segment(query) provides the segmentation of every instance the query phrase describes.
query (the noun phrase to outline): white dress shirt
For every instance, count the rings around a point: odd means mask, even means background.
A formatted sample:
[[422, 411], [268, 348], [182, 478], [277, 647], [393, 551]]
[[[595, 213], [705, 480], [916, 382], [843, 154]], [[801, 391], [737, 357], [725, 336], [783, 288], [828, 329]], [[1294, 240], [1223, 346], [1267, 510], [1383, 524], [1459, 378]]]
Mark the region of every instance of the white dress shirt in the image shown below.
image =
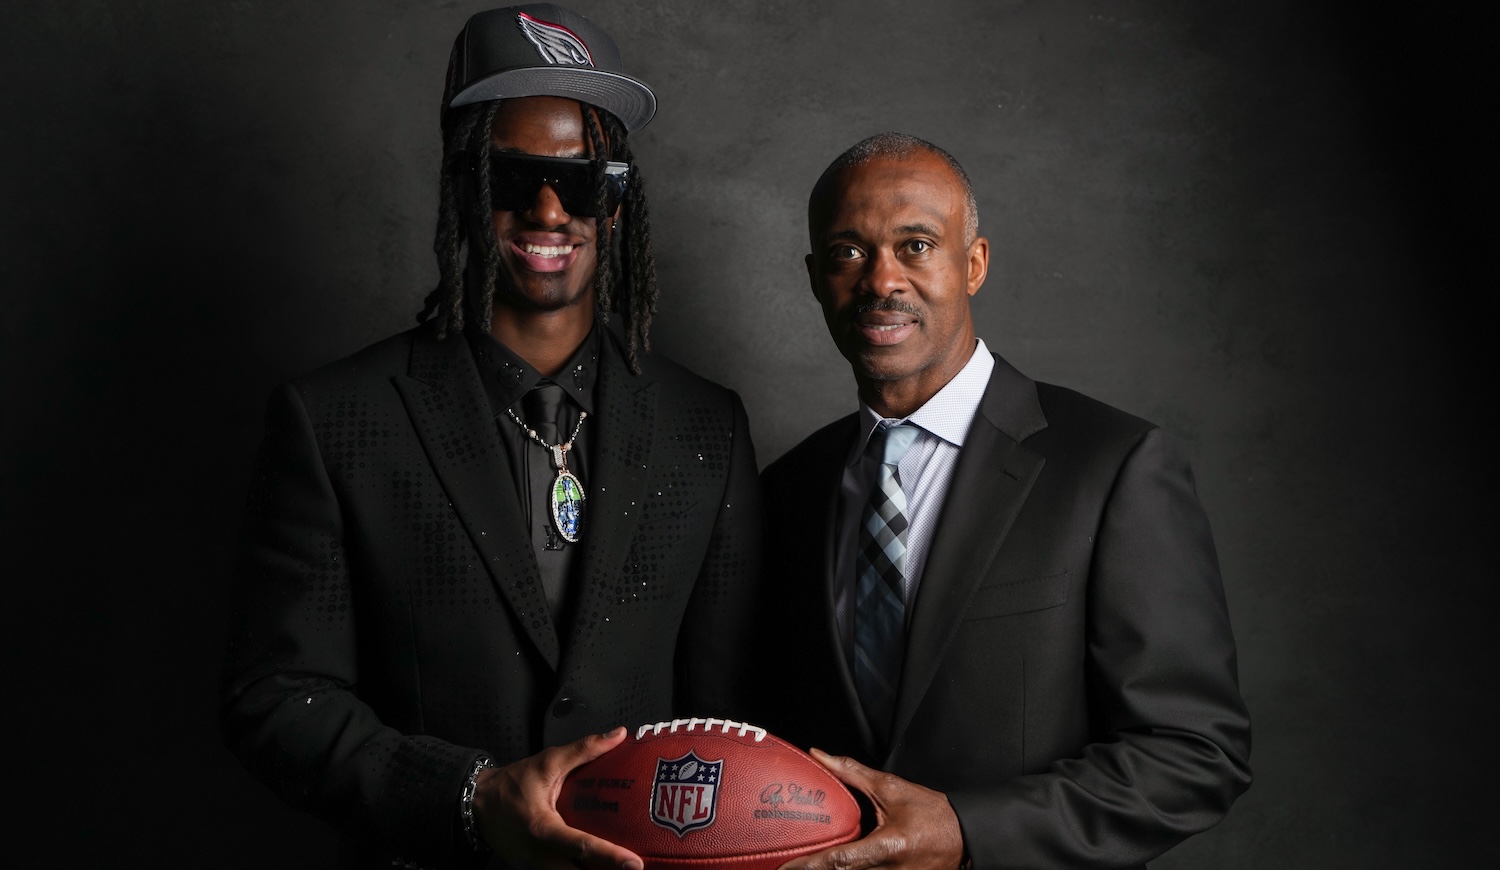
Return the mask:
[[842, 480], [834, 577], [835, 613], [846, 653], [850, 650], [853, 634], [854, 575], [858, 543], [858, 525], [871, 492], [880, 458], [866, 455], [869, 438], [883, 419], [891, 423], [912, 423], [920, 432], [898, 466], [898, 476], [907, 501], [907, 546], [902, 594], [909, 620], [925, 562], [960, 451], [994, 367], [994, 360], [981, 338], [964, 368], [918, 410], [902, 420], [883, 418], [860, 401], [860, 433], [850, 447]]

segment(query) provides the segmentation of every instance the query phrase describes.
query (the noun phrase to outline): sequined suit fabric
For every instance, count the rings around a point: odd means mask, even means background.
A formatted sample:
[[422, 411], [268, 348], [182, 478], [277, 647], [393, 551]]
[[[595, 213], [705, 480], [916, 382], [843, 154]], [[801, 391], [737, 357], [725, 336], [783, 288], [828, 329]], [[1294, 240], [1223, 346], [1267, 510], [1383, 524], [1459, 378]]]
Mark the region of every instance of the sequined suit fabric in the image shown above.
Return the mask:
[[473, 761], [483, 752], [502, 764], [591, 733], [683, 715], [736, 715], [749, 601], [758, 572], [760, 508], [756, 462], [742, 405], [735, 394], [662, 359], [646, 357], [642, 375], [631, 375], [612, 333], [602, 343], [589, 494], [589, 523], [577, 573], [577, 604], [569, 627], [552, 624], [512, 478], [469, 348], [462, 335], [440, 340], [424, 325], [278, 388], [268, 404], [265, 438], [255, 466], [235, 580], [222, 715], [225, 738], [249, 769], [286, 800], [334, 824], [344, 835], [344, 862], [353, 866], [442, 866], [474, 863], [456, 826], [458, 797]]
[[1185, 838], [1216, 823], [1249, 785], [1249, 718], [1237, 684], [1234, 640], [1210, 531], [1183, 450], [1164, 430], [1074, 392], [1030, 380], [998, 357], [961, 449], [911, 611], [889, 742], [877, 740], [861, 708], [835, 621], [833, 564], [839, 485], [859, 420], [851, 415], [818, 431], [765, 470], [767, 516], [766, 599], [761, 631], [797, 639], [797, 679], [760, 681], [755, 714], [768, 729], [793, 742], [847, 755], [944, 793], [958, 818], [975, 868], [1137, 868]]

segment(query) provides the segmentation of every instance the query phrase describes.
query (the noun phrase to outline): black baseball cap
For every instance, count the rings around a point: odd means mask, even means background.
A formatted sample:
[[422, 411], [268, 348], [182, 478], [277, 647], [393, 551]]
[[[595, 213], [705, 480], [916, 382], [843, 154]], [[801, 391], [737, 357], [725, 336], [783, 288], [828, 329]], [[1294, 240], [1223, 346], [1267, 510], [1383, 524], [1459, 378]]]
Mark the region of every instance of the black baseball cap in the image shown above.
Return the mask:
[[528, 4], [484, 11], [471, 17], [456, 39], [450, 56], [442, 109], [442, 126], [447, 130], [450, 109], [482, 101], [529, 96], [556, 96], [576, 99], [611, 112], [631, 133], [645, 126], [656, 113], [657, 99], [649, 87], [624, 73], [619, 51], [611, 37], [586, 17], [554, 4]]

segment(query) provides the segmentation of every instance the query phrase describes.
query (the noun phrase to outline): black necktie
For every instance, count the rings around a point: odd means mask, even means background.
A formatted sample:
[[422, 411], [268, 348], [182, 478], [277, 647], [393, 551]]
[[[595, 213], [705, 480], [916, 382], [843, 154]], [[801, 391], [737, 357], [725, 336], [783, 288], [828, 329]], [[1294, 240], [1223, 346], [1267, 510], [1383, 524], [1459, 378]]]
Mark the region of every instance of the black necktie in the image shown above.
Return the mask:
[[535, 430], [540, 438], [549, 444], [559, 444], [559, 414], [565, 395], [562, 387], [550, 381], [543, 380], [523, 396], [523, 407], [526, 422]]

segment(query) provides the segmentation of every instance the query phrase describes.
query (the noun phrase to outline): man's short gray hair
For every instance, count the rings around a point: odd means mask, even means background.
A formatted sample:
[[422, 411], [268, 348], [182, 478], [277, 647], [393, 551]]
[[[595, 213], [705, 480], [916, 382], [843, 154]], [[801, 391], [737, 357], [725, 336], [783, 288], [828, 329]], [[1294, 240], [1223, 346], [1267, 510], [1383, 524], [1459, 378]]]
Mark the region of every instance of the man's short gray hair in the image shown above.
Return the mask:
[[941, 159], [961, 182], [965, 197], [965, 245], [971, 244], [978, 234], [978, 208], [971, 181], [963, 168], [951, 154], [937, 145], [917, 137], [897, 132], [887, 131], [870, 136], [847, 149], [828, 166], [815, 186], [809, 204], [809, 218], [813, 217], [812, 210], [829, 181], [847, 169], [863, 165], [875, 159], [909, 159], [917, 151], [924, 151]]

